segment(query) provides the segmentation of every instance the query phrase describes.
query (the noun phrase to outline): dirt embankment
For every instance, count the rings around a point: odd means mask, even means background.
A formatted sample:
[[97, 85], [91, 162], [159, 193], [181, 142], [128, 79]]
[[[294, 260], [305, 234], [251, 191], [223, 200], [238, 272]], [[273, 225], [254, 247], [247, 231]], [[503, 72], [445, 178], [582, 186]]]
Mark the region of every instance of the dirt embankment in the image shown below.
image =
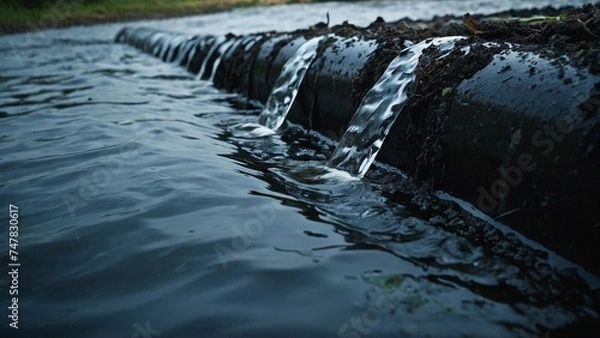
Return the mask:
[[[407, 139], [400, 141], [411, 146], [402, 148], [411, 150], [406, 156], [419, 159], [411, 170], [419, 178], [429, 180], [434, 184], [443, 176], [443, 158], [445, 110], [452, 97], [451, 89], [487, 65], [495, 54], [509, 44], [519, 44], [536, 53], [549, 56], [570, 55], [568, 62], [578, 67], [589, 67], [590, 73], [595, 74], [600, 72], [600, 3], [595, 5], [590, 4], [580, 7], [545, 8], [516, 11], [512, 10], [485, 16], [465, 13], [459, 16], [436, 17], [429, 21], [405, 19], [386, 23], [381, 17], [365, 28], [347, 24], [327, 28], [318, 23], [313, 29], [345, 36], [360, 36], [379, 40], [379, 46], [377, 51], [354, 80], [354, 103], [357, 108], [360, 101], [381, 75], [389, 64], [405, 46], [405, 40], [417, 42], [433, 37], [461, 35], [469, 38], [458, 43], [473, 46], [466, 62], [461, 51], [457, 49], [448, 57], [441, 59], [425, 57], [416, 73], [418, 79], [408, 104], [404, 111], [411, 121]], [[495, 42], [497, 47], [482, 47], [478, 42]]]
[[[546, 80], [569, 86], [571, 79], [559, 73], [568, 65], [596, 77], [600, 72], [600, 6], [587, 5], [582, 7], [546, 8], [523, 11], [512, 11], [485, 16], [463, 13], [457, 16], [438, 17], [428, 21], [401, 20], [389, 23], [379, 18], [367, 27], [358, 27], [347, 23], [331, 27], [324, 23], [316, 23], [310, 29], [287, 33], [291, 37], [302, 36], [306, 37], [334, 33], [338, 36], [363, 38], [358, 40], [378, 40], [377, 48], [357, 72], [348, 78], [351, 82], [350, 90], [339, 85], [335, 92], [323, 86], [309, 92], [321, 102], [339, 100], [339, 92], [343, 91], [343, 100], [351, 99], [353, 108], [344, 106], [344, 113], [340, 114], [329, 106], [315, 114], [310, 104], [303, 110], [308, 127], [327, 133], [330, 125], [320, 124], [319, 116], [328, 115], [342, 116], [339, 120], [348, 121], [362, 100], [394, 58], [407, 46], [406, 39], [415, 43], [433, 37], [461, 35], [468, 37], [458, 43], [470, 48], [468, 54], [458, 48], [442, 59], [432, 50], [424, 52], [416, 71], [416, 80], [409, 95], [409, 99], [388, 135], [378, 158], [382, 162], [398, 167], [435, 189], [448, 187], [450, 181], [495, 182], [497, 168], [506, 154], [495, 149], [504, 149], [502, 140], [492, 141], [494, 149], [470, 148], [474, 156], [467, 161], [476, 172], [468, 177], [458, 174], [461, 167], [455, 157], [457, 147], [450, 150], [451, 138], [447, 124], [451, 116], [451, 110], [460, 96], [458, 86], [489, 65], [492, 60], [511, 45], [520, 52], [538, 54], [552, 62], [552, 67], [559, 69], [557, 77]], [[596, 153], [592, 153], [600, 133], [585, 133], [581, 143], [592, 150], [585, 154], [574, 152], [586, 148], [575, 146], [560, 156], [565, 161], [579, 161], [587, 167], [577, 167], [579, 176], [586, 186], [585, 192], [565, 187], [574, 186], [575, 178], [562, 171], [554, 177], [562, 183], [532, 185], [522, 184], [510, 197], [510, 209], [519, 210], [511, 215], [532, 221], [520, 222], [526, 229], [522, 233], [546, 240], [549, 246], [558, 248], [570, 258], [598, 271], [594, 252], [588, 243], [600, 237], [596, 227], [595, 213], [574, 211], [593, 210], [581, 202], [561, 204], [561, 198], [552, 199], [554, 207], [547, 209], [535, 199], [527, 200], [528, 196], [551, 196], [555, 187], [567, 195], [592, 200], [590, 190], [599, 182], [594, 178], [587, 178], [593, 170]], [[585, 120], [596, 121], [600, 99], [600, 87], [589, 90], [590, 101], [577, 103]], [[544, 170], [538, 170], [527, 182], [542, 182], [548, 178]], [[312, 70], [318, 75], [334, 77], [318, 61]], [[339, 62], [333, 46], [323, 58], [332, 62]], [[573, 168], [570, 163], [556, 161], [547, 167]], [[578, 225], [579, 229], [566, 231], [564, 226], [568, 221]], [[335, 46], [335, 38], [322, 43], [319, 51], [324, 51], [329, 44]], [[532, 66], [528, 75], [546, 71]], [[478, 190], [467, 186], [465, 196]], [[559, 217], [561, 213], [572, 219], [564, 221]], [[494, 131], [492, 123], [488, 123], [486, 131]], [[278, 48], [273, 48], [270, 55], [277, 55]], [[547, 93], [545, 101], [552, 96]]]
[[[311, 28], [284, 33], [287, 37], [279, 42], [271, 51], [276, 56], [282, 46], [299, 36], [309, 37], [332, 33], [345, 37], [358, 37], [378, 40], [378, 46], [365, 65], [352, 81], [352, 103], [355, 110], [367, 92], [376, 82], [392, 60], [406, 47], [406, 41], [418, 42], [428, 38], [460, 35], [468, 38], [457, 43], [471, 46], [470, 53], [466, 57], [460, 49], [456, 49], [447, 57], [439, 59], [432, 54], [425, 54], [416, 72], [417, 79], [402, 117], [409, 120], [405, 138], [394, 141], [405, 150], [405, 163], [411, 163], [411, 168], [402, 168], [423, 180], [429, 181], [434, 186], [443, 179], [446, 110], [453, 97], [453, 88], [489, 64], [495, 54], [510, 44], [520, 44], [520, 48], [549, 57], [567, 55], [571, 57], [560, 62], [570, 62], [577, 67], [588, 67], [591, 74], [600, 73], [600, 3], [593, 5], [589, 4], [581, 7], [544, 8], [502, 12], [488, 15], [462, 13], [454, 16], [435, 17], [431, 20], [412, 20], [407, 18], [392, 22], [386, 22], [380, 17], [366, 27], [360, 27], [347, 23], [330, 27], [326, 22], [315, 23]], [[258, 50], [262, 43], [277, 32], [263, 33], [263, 39], [253, 47]], [[329, 39], [319, 47], [319, 53], [327, 48]], [[319, 125], [318, 121], [309, 121], [309, 125]], [[484, 46], [485, 41], [496, 44]]]

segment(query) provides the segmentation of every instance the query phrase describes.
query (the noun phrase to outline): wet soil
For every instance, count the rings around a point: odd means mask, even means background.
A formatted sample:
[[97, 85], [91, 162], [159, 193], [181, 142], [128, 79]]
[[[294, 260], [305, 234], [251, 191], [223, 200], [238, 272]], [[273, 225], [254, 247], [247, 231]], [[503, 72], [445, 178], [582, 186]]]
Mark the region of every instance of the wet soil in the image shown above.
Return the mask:
[[[408, 118], [408, 129], [399, 132], [406, 137], [395, 141], [402, 144], [403, 153], [398, 156], [398, 166], [412, 175], [429, 182], [434, 187], [444, 179], [445, 124], [448, 104], [453, 97], [453, 88], [489, 64], [498, 51], [518, 43], [520, 49], [551, 57], [568, 55], [556, 62], [569, 63], [578, 68], [587, 68], [591, 74], [600, 73], [600, 3], [594, 5], [554, 8], [550, 6], [544, 8], [506, 11], [488, 15], [463, 13], [453, 16], [435, 17], [429, 21], [405, 19], [387, 23], [380, 17], [364, 28], [347, 23], [330, 27], [326, 22], [319, 22], [309, 28], [286, 33], [287, 37], [273, 46], [269, 60], [273, 60], [288, 42], [300, 36], [307, 38], [331, 33], [343, 37], [358, 37], [364, 40], [377, 40], [378, 46], [363, 68], [352, 80], [353, 91], [351, 97], [353, 108], [357, 109], [362, 99], [383, 73], [389, 64], [407, 45], [407, 41], [414, 43], [433, 37], [452, 36], [464, 36], [468, 38], [456, 43], [471, 46], [468, 55], [456, 48], [449, 56], [439, 59], [432, 48], [423, 55], [416, 73], [417, 80], [402, 114]], [[329, 39], [320, 45], [318, 53], [322, 53], [335, 39]], [[267, 39], [277, 33], [269, 32], [264, 34]], [[241, 83], [228, 78], [224, 83]], [[252, 69], [252, 65], [246, 64], [240, 69]], [[252, 50], [259, 50], [261, 43], [257, 43]], [[309, 126], [318, 125], [317, 121], [309, 121]], [[245, 74], [229, 74], [242, 78]]]
[[[468, 55], [458, 49], [441, 59], [434, 49], [424, 52], [416, 72], [417, 78], [401, 117], [407, 119], [407, 123], [395, 123], [394, 128], [402, 124], [406, 129], [399, 132], [391, 131], [386, 144], [396, 136], [394, 147], [400, 162], [397, 166], [427, 184], [414, 183], [374, 170], [370, 170], [366, 178], [384, 186], [391, 200], [398, 200], [424, 219], [478, 243], [491, 255], [500, 253], [511, 258], [511, 263], [525, 271], [535, 271], [531, 278], [546, 281], [532, 284], [546, 286], [551, 292], [507, 284], [501, 295], [494, 289], [482, 287], [480, 292], [506, 303], [518, 303], [521, 295], [528, 294], [546, 304], [584, 304], [595, 311], [600, 307], [599, 290], [591, 290], [584, 295], [564, 290], [582, 290], [586, 287], [580, 279], [562, 271], [558, 274], [544, 262], [544, 252], [522, 247], [516, 237], [507, 236], [496, 228], [465, 212], [453, 202], [445, 202], [435, 198], [434, 191], [444, 178], [446, 121], [448, 108], [456, 86], [489, 64], [495, 54], [509, 44], [518, 44], [526, 50], [546, 55], [569, 55], [562, 62], [569, 62], [580, 68], [585, 67], [591, 72], [598, 72], [600, 29], [600, 6], [589, 5], [577, 8], [570, 7], [557, 9], [549, 7], [543, 9], [500, 13], [490, 16], [479, 16], [475, 13], [465, 21], [464, 15], [439, 17], [427, 22], [406, 19], [388, 23], [379, 18], [367, 27], [358, 27], [347, 23], [331, 27], [324, 23], [317, 23], [308, 29], [287, 33], [269, 32], [255, 35], [258, 40], [251, 45], [240, 44], [233, 54], [229, 68], [223, 77], [214, 79], [217, 86], [232, 89], [241, 89], [246, 97], [259, 98], [250, 80], [259, 75], [254, 66], [262, 46], [274, 37], [283, 38], [269, 47], [268, 55], [263, 55], [269, 65], [261, 67], [270, 69], [274, 60], [289, 41], [299, 37], [309, 38], [313, 36], [334, 33], [339, 36], [378, 40], [378, 47], [363, 68], [352, 80], [352, 99], [355, 110], [366, 93], [378, 79], [392, 60], [407, 46], [406, 41], [418, 42], [433, 37], [456, 35], [467, 36], [460, 44], [470, 45]], [[600, 330], [595, 317], [589, 322], [585, 319], [567, 327], [552, 331], [548, 336], [596, 336]], [[546, 19], [535, 21], [507, 19], [516, 17], [528, 19], [533, 15], [545, 15]], [[326, 40], [318, 49], [322, 54], [328, 44]], [[590, 314], [580, 313], [577, 318], [590, 318]], [[483, 46], [489, 42], [495, 42], [495, 47]], [[429, 266], [435, 266], [434, 260], [425, 263]], [[303, 109], [304, 113], [310, 117], [310, 110]]]
[[[449, 232], [458, 234], [462, 238], [466, 238], [474, 244], [480, 246], [488, 255], [500, 255], [506, 258], [524, 273], [533, 272], [526, 278], [531, 281], [538, 280], [540, 284], [512, 285], [510, 279], [499, 285], [480, 288], [481, 294], [501, 302], [516, 304], [522, 301], [522, 297], [526, 294], [530, 302], [533, 298], [538, 305], [549, 304], [560, 305], [570, 308], [579, 308], [584, 304], [595, 311], [600, 308], [600, 290], [591, 290], [575, 271], [559, 271], [544, 262], [548, 257], [548, 252], [527, 247], [514, 235], [504, 233], [494, 226], [468, 213], [454, 202], [436, 198], [431, 186], [418, 183], [414, 180], [398, 179], [396, 175], [375, 167], [368, 172], [366, 178], [381, 185], [381, 189], [391, 200], [399, 202], [416, 215]], [[600, 324], [595, 317], [584, 313], [578, 313], [578, 320], [565, 326], [551, 329], [544, 327], [538, 327], [539, 337], [596, 337], [600, 332]], [[437, 266], [433, 257], [426, 264], [432, 267]], [[583, 294], [576, 290], [587, 290]], [[544, 287], [533, 287], [533, 285], [543, 285]]]
[[[378, 46], [362, 69], [352, 80], [352, 94], [350, 98], [355, 112], [367, 92], [376, 82], [392, 60], [407, 46], [407, 40], [416, 43], [429, 38], [455, 35], [466, 36], [457, 45], [469, 45], [471, 50], [467, 53], [458, 48], [443, 58], [432, 48], [424, 52], [416, 72], [416, 78], [407, 103], [389, 135], [380, 156], [391, 155], [382, 161], [400, 168], [420, 181], [428, 182], [427, 186], [434, 189], [443, 187], [448, 148], [446, 137], [446, 121], [455, 90], [458, 85], [488, 65], [499, 51], [518, 45], [519, 50], [531, 52], [555, 59], [559, 66], [568, 64], [593, 74], [600, 72], [600, 5], [587, 5], [582, 7], [545, 8], [520, 11], [510, 11], [484, 16], [475, 14], [439, 17], [429, 21], [416, 21], [405, 19], [394, 22], [386, 22], [379, 18], [367, 27], [358, 27], [347, 23], [331, 27], [323, 23], [314, 24], [310, 29], [290, 33], [295, 36], [333, 33], [343, 37], [358, 37], [364, 40], [377, 40]], [[320, 53], [328, 46], [327, 41], [321, 44]], [[309, 110], [307, 114], [309, 121], [312, 115]], [[565, 54], [568, 58], [556, 58]], [[309, 127], [319, 124], [313, 123]]]
[[[377, 39], [379, 43], [378, 50], [354, 80], [354, 98], [357, 107], [364, 95], [378, 79], [391, 61], [403, 49], [405, 40], [417, 42], [433, 37], [460, 35], [469, 38], [458, 43], [472, 46], [468, 56], [457, 49], [445, 58], [439, 60], [437, 54], [425, 53], [416, 72], [417, 82], [403, 113], [408, 116], [409, 124], [405, 139], [396, 141], [404, 143], [403, 149], [411, 149], [406, 156], [416, 160], [406, 160], [411, 165], [406, 170], [417, 177], [435, 184], [443, 179], [444, 147], [444, 128], [448, 103], [452, 98], [452, 89], [490, 63], [495, 54], [509, 44], [518, 44], [526, 50], [543, 55], [553, 56], [568, 55], [569, 59], [561, 60], [580, 68], [585, 66], [592, 73], [600, 73], [600, 4], [580, 7], [546, 8], [517, 11], [508, 11], [485, 16], [477, 15], [451, 16], [437, 17], [430, 21], [417, 21], [406, 19], [388, 23], [379, 18], [365, 29], [363, 36]], [[346, 32], [357, 31], [355, 27], [335, 27], [331, 30]], [[484, 42], [496, 42], [495, 47], [483, 47]], [[476, 30], [468, 22], [469, 16], [475, 23]]]

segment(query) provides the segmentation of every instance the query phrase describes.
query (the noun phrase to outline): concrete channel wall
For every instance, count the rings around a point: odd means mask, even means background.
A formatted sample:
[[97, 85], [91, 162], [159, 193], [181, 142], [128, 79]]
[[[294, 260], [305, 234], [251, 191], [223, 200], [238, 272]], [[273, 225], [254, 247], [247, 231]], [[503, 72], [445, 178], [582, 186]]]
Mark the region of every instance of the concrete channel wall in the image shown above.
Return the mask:
[[[470, 202], [484, 212], [596, 273], [600, 273], [600, 214], [597, 197], [600, 186], [600, 133], [598, 107], [600, 103], [600, 76], [573, 62], [566, 56], [535, 52], [528, 46], [493, 43], [468, 39], [444, 60], [433, 50], [428, 50], [421, 58], [415, 87], [407, 105], [392, 127], [377, 160], [397, 167], [438, 189], [447, 191]], [[216, 87], [239, 92], [251, 99], [265, 102], [284, 64], [305, 41], [318, 34], [319, 30], [220, 37], [207, 36], [189, 37], [142, 28], [124, 28], [116, 37], [116, 42], [125, 42], [169, 62], [176, 62], [193, 73], [203, 72], [202, 79], [211, 78], [214, 61], [221, 58], [213, 78]], [[390, 44], [377, 37], [332, 35], [322, 43], [317, 57], [305, 78], [288, 119], [336, 139], [340, 138], [361, 100], [394, 56], [400, 52], [404, 44], [400, 38], [391, 51]], [[231, 43], [229, 50], [219, 52], [219, 43]], [[460, 71], [461, 67], [473, 68], [469, 74]]]

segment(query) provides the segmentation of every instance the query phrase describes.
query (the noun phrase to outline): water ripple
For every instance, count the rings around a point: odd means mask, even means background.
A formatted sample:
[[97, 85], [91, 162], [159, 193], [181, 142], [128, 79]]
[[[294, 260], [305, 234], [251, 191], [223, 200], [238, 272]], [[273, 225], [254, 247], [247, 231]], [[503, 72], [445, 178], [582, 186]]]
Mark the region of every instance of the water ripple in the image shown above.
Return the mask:
[[[359, 180], [325, 166], [336, 142], [292, 125], [277, 133], [256, 127], [260, 106], [233, 93], [224, 93], [205, 81], [196, 81], [186, 71], [110, 40], [123, 24], [107, 24], [0, 37], [0, 194], [4, 202], [20, 206], [19, 252], [23, 269], [20, 287], [24, 294], [19, 305], [30, 320], [20, 329], [25, 337], [133, 337], [135, 324], [149, 324], [166, 336], [185, 337], [196, 331], [211, 336], [337, 336], [357, 318], [373, 319], [377, 324], [369, 327], [370, 336], [422, 336], [459, 335], [540, 336], [547, 330], [599, 319], [600, 297], [588, 282], [599, 282], [595, 275], [584, 280], [578, 267], [557, 264], [552, 253], [502, 229], [499, 225], [468, 213], [463, 203], [442, 198], [393, 169], [379, 165]], [[138, 23], [165, 29], [216, 34], [230, 30], [244, 32], [312, 25], [315, 17], [325, 17], [327, 4], [251, 8], [205, 16]], [[331, 20], [371, 21], [379, 15], [414, 11], [415, 17], [432, 13], [431, 2], [340, 3]], [[452, 1], [445, 10], [510, 6], [503, 2], [467, 3]], [[0, 261], [8, 262], [8, 251], [0, 251]], [[0, 237], [7, 238], [7, 227], [0, 228]], [[0, 286], [8, 286], [9, 280], [4, 274]]]

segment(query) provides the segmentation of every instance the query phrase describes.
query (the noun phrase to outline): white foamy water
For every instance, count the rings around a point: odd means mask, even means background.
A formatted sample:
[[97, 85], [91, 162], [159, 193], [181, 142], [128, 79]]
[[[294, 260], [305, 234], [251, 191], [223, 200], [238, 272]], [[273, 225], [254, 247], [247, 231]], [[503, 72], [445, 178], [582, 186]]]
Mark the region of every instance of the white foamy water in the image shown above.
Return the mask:
[[241, 138], [252, 139], [270, 136], [276, 133], [274, 130], [266, 127], [259, 124], [251, 123], [239, 123], [241, 124], [236, 124], [227, 129], [236, 137]]

